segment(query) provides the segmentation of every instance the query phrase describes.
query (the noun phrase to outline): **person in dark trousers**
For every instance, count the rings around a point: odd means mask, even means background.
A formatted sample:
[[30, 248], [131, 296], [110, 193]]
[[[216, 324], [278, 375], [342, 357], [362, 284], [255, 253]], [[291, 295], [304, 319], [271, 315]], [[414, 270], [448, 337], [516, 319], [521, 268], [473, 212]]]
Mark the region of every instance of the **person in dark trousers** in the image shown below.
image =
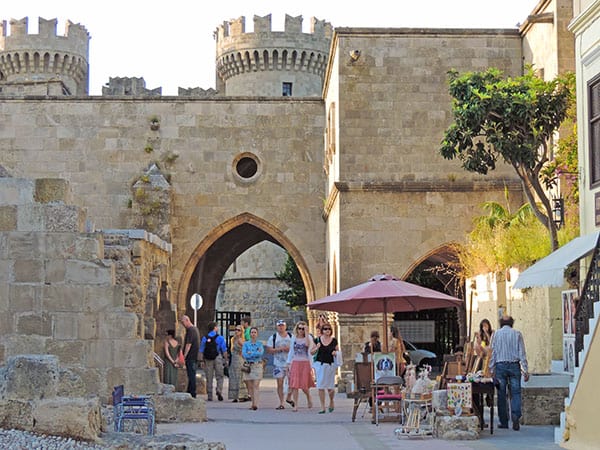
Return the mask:
[[516, 432], [520, 429], [521, 407], [521, 374], [523, 373], [524, 381], [528, 381], [529, 377], [524, 341], [521, 332], [513, 329], [514, 319], [509, 316], [503, 316], [500, 320], [500, 329], [495, 332], [491, 344], [492, 353], [489, 363], [490, 372], [498, 381], [498, 412], [500, 423], [498, 428], [508, 428], [507, 393], [507, 389], [510, 385], [511, 399], [510, 403], [512, 427]]
[[181, 317], [181, 324], [186, 328], [186, 332], [184, 342], [184, 350], [183, 350], [185, 361], [188, 380], [187, 392], [194, 398], [196, 398], [196, 379], [197, 361], [200, 342], [199, 334], [198, 330], [187, 315]]
[[228, 363], [227, 352], [227, 346], [224, 337], [218, 334], [218, 324], [213, 321], [208, 323], [208, 334], [203, 336], [200, 344], [199, 355], [200, 360], [204, 362], [204, 367], [206, 375], [207, 393], [207, 401], [213, 401], [213, 377], [217, 380], [216, 394], [219, 401], [223, 400], [222, 391], [223, 393], [224, 367]]

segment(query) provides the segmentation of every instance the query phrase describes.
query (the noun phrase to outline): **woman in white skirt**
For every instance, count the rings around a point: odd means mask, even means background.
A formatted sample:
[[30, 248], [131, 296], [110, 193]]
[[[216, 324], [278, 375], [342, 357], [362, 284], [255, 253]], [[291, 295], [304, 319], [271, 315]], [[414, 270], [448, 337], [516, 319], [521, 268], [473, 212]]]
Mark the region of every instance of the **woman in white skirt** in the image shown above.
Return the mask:
[[250, 373], [244, 373], [243, 378], [252, 401], [251, 410], [257, 410], [258, 408], [260, 383], [263, 377], [263, 364], [262, 360], [264, 353], [264, 346], [261, 342], [257, 340], [258, 336], [258, 330], [256, 327], [252, 327], [250, 331], [251, 340], [244, 342], [242, 349], [242, 355], [244, 359], [250, 366]]
[[335, 359], [337, 353], [339, 349], [337, 340], [333, 336], [332, 324], [326, 323], [321, 326], [321, 335], [316, 341], [316, 345], [313, 349], [312, 353], [316, 355], [315, 361], [313, 365], [316, 376], [316, 386], [318, 390], [321, 409], [318, 414], [326, 414], [325, 401], [325, 392], [327, 391], [329, 398], [329, 405], [328, 410], [331, 414], [334, 410], [335, 378], [337, 370]]

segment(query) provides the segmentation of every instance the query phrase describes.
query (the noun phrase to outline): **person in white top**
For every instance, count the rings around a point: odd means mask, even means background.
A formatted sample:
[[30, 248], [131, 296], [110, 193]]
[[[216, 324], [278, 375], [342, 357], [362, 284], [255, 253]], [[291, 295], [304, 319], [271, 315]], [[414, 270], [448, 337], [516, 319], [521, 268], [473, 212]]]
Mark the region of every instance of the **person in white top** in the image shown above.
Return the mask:
[[[280, 403], [276, 410], [284, 410], [284, 383], [288, 375], [287, 362], [287, 358], [292, 338], [291, 334], [287, 330], [287, 326], [285, 320], [278, 320], [276, 324], [276, 331], [269, 339], [266, 346], [267, 352], [273, 355], [273, 376], [276, 380], [277, 384], [277, 392]], [[285, 401], [293, 407], [295, 406], [292, 396], [291, 390], [288, 389], [287, 396]]]

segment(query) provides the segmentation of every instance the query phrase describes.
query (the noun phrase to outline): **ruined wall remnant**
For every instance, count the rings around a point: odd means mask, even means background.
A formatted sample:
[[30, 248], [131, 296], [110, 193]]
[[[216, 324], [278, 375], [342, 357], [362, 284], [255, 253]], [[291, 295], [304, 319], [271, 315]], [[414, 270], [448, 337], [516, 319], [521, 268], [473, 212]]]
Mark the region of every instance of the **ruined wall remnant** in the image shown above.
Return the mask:
[[[69, 197], [68, 184], [57, 180], [32, 180], [2, 177], [0, 181], [0, 361], [4, 362], [11, 356], [26, 354], [53, 354], [74, 375], [68, 380], [82, 395], [95, 394], [107, 399], [114, 385], [123, 384], [128, 392], [153, 394], [159, 391], [158, 369], [153, 364], [153, 341], [148, 339], [144, 324], [157, 308], [160, 282], [166, 282], [171, 246], [141, 230], [129, 232], [122, 240], [127, 243], [119, 255], [115, 245], [109, 246], [109, 259], [105, 253], [104, 239], [110, 240], [111, 233], [85, 232], [85, 211], [64, 201]], [[147, 297], [152, 304], [148, 306]]]

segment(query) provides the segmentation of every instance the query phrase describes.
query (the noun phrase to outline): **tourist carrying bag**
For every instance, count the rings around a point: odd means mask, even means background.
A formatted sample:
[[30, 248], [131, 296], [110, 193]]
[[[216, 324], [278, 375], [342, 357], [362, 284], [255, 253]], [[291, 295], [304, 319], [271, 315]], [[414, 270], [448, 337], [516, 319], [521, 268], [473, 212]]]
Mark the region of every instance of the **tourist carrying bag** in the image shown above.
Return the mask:
[[181, 366], [185, 364], [185, 359], [182, 350], [180, 349], [178, 353], [177, 359], [176, 360], [176, 364], [181, 365]]
[[249, 362], [245, 361], [241, 367], [241, 371], [245, 373], [250, 373], [251, 371], [251, 365]]
[[334, 363], [333, 361], [334, 367], [341, 367], [343, 364], [343, 358], [341, 349], [337, 351], [334, 357]]

